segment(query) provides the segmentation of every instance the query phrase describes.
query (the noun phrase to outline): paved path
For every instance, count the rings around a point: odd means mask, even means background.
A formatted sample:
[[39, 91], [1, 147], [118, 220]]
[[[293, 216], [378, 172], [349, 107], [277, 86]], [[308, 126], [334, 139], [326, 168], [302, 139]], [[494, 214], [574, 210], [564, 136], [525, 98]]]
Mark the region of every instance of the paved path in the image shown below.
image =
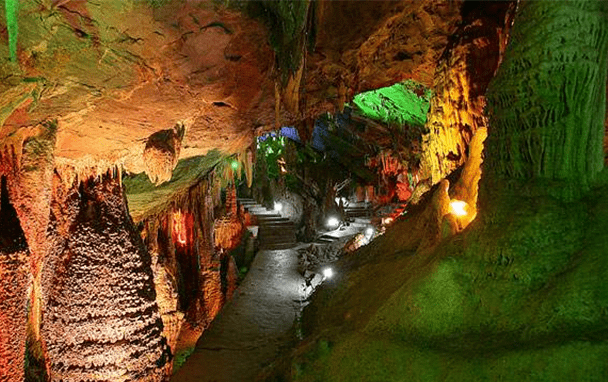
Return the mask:
[[297, 252], [292, 248], [282, 250], [263, 250], [257, 254], [245, 279], [236, 292], [233, 298], [222, 310], [209, 329], [205, 331], [199, 340], [195, 350], [182, 368], [172, 378], [171, 382], [244, 382], [253, 381], [262, 368], [276, 359], [282, 347], [287, 346], [291, 340], [292, 328], [303, 292], [304, 281], [297, 271]]

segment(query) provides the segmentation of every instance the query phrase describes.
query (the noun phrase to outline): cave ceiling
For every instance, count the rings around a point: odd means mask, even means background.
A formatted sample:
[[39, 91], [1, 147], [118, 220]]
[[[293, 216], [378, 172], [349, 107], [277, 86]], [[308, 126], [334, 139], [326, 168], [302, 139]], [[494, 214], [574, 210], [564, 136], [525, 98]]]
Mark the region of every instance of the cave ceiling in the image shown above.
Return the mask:
[[306, 45], [296, 71], [281, 67], [269, 38], [269, 24], [262, 19], [249, 17], [241, 8], [210, 1], [136, 1], [32, 0], [21, 2], [17, 17], [18, 27], [16, 58], [10, 61], [8, 28], [2, 28], [0, 100], [3, 124], [0, 133], [0, 144], [6, 146], [33, 134], [34, 128], [45, 121], [57, 120], [57, 128], [54, 155], [56, 165], [81, 169], [118, 165], [129, 172], [140, 173], [146, 170], [144, 150], [150, 137], [160, 131], [183, 125], [185, 132], [174, 145], [175, 161], [205, 154], [214, 148], [228, 154], [238, 152], [251, 145], [256, 134], [286, 124], [297, 124], [326, 112], [334, 112], [360, 92], [375, 89], [409, 79], [431, 88], [436, 65], [460, 19], [460, 1], [318, 1], [308, 3], [306, 23], [299, 32], [314, 33], [313, 43]]

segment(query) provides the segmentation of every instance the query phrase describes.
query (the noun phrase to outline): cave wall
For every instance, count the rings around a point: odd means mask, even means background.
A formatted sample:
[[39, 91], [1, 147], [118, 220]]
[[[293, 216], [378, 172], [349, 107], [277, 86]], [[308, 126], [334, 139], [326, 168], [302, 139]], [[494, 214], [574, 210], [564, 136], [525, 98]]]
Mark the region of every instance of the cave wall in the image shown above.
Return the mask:
[[[521, 27], [514, 31], [503, 65], [509, 68], [497, 75], [488, 93], [490, 115], [493, 120], [486, 151], [488, 179], [541, 180], [563, 182], [563, 196], [587, 192], [604, 166], [603, 140], [605, 135], [607, 57], [606, 10], [604, 2], [565, 2], [561, 7], [554, 7], [544, 2], [530, 2], [522, 5], [519, 14]], [[537, 28], [536, 23], [542, 23], [543, 28]]]
[[426, 126], [429, 131], [422, 139], [421, 178], [428, 181], [431, 185], [435, 184], [464, 163], [468, 157], [468, 146], [478, 128], [487, 126], [487, 118], [484, 111], [486, 103], [485, 95], [486, 90], [500, 63], [507, 43], [515, 6], [515, 2], [509, 1], [490, 2], [482, 8], [477, 3], [469, 2], [463, 6], [463, 21], [450, 40], [437, 66], [435, 73], [433, 87], [433, 96]]
[[95, 177], [80, 180], [76, 171], [54, 171], [55, 159], [53, 153], [56, 135], [56, 122], [48, 121], [3, 140], [0, 158], [1, 197], [0, 216], [2, 279], [0, 314], [6, 324], [0, 330], [1, 367], [3, 380], [11, 381], [48, 379], [53, 380], [166, 380], [170, 367], [171, 353], [162, 334], [162, 324], [157, 305], [150, 257], [129, 215], [118, 170]]
[[[211, 1], [165, 1], [109, 0], [98, 3], [89, 1], [19, 1], [13, 25], [18, 25], [18, 34], [11, 34], [11, 41], [16, 41], [15, 59], [0, 62], [0, 97], [2, 129], [0, 140], [19, 131], [26, 131], [50, 119], [57, 119], [57, 140], [54, 149], [57, 166], [74, 167], [85, 177], [88, 168], [97, 167], [100, 173], [117, 165], [136, 173], [147, 171], [156, 179], [166, 180], [167, 167], [175, 166], [176, 160], [204, 154], [215, 147], [233, 153], [252, 143], [254, 127], [272, 126], [274, 119], [274, 84], [270, 77], [273, 55], [264, 26], [240, 12]], [[144, 158], [144, 152], [156, 134], [179, 124], [186, 128], [180, 142], [181, 150], [174, 150], [175, 156], [153, 168], [156, 161]], [[0, 57], [10, 57], [6, 24], [4, 17], [0, 23], [3, 32]], [[0, 11], [3, 15], [6, 7], [2, 2]]]
[[25, 371], [24, 362], [25, 356], [28, 296], [28, 290], [31, 284], [31, 279], [29, 275], [29, 249], [16, 212], [9, 200], [6, 176], [0, 176], [0, 281], [0, 332], [0, 381], [7, 382], [23, 380]]
[[[608, 299], [604, 282], [608, 273], [606, 222], [608, 218], [608, 170], [596, 164], [600, 161], [605, 114], [607, 11], [605, 2], [571, 1], [567, 2], [531, 1], [519, 2], [511, 41], [497, 75], [488, 90], [489, 122], [480, 196], [479, 216], [463, 231], [451, 230], [455, 217], [449, 217], [448, 203], [457, 189], [448, 189], [448, 180], [441, 181], [421, 206], [413, 209], [378, 240], [334, 265], [340, 278], [323, 286], [303, 314], [304, 328], [310, 331], [286, 369], [299, 381], [318, 380], [401, 381], [405, 380], [486, 381], [602, 381], [608, 377], [607, 357]], [[461, 178], [480, 179], [465, 168]], [[474, 139], [472, 151], [481, 158], [481, 148]]]
[[207, 328], [236, 288], [236, 266], [229, 252], [240, 244], [244, 228], [237, 213], [236, 192], [235, 187], [228, 187], [225, 205], [226, 213], [221, 213], [222, 204], [218, 190], [218, 180], [211, 175], [191, 187], [173, 201], [165, 210], [142, 216], [138, 222], [147, 248], [154, 260], [154, 273], [156, 288], [159, 294], [158, 302], [165, 327], [164, 334], [174, 352], [182, 329], [186, 323], [185, 330], [200, 333]]

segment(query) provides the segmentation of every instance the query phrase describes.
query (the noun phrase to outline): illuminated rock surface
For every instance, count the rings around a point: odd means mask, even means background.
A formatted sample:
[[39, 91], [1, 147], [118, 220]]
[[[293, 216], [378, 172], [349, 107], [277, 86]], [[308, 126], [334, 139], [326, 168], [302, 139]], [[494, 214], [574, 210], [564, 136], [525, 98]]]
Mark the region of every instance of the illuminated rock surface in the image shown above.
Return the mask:
[[50, 379], [56, 381], [92, 381], [125, 380], [162, 381], [166, 379], [163, 370], [170, 360], [170, 352], [166, 340], [162, 335], [162, 323], [157, 304], [150, 257], [128, 214], [124, 197], [118, 180], [104, 176], [100, 180], [91, 179], [83, 182], [82, 186], [65, 190], [63, 201], [56, 196], [57, 209], [53, 210], [50, 233], [53, 243], [43, 271], [43, 292], [44, 298], [42, 327], [41, 332], [47, 353]]
[[[211, 347], [199, 350], [180, 375], [194, 375], [205, 369], [205, 378], [252, 379], [266, 362], [277, 361], [264, 375], [303, 381], [477, 380], [536, 381], [606, 380], [607, 297], [606, 292], [608, 120], [605, 115], [608, 38], [605, 1], [346, 1], [8, 0], [0, 4], [0, 135], [0, 381], [165, 381], [204, 330]], [[251, 265], [256, 243], [242, 223], [257, 223], [239, 210], [235, 197], [255, 197], [268, 208], [275, 202], [291, 203], [293, 230], [312, 240], [328, 214], [344, 212], [335, 198], [341, 195], [371, 200], [378, 211], [398, 201], [402, 207], [385, 236], [345, 257], [339, 265], [335, 283], [315, 296], [304, 317], [308, 337], [273, 361], [295, 311], [299, 279], [291, 270], [291, 252], [261, 252], [239, 292], [233, 290]], [[256, 136], [282, 126], [293, 126], [300, 142], [270, 155], [256, 152]], [[322, 152], [305, 145], [321, 124], [330, 138]], [[454, 202], [466, 203], [460, 216], [450, 212]], [[231, 370], [231, 358], [239, 356], [245, 362]], [[262, 308], [278, 307], [276, 318]], [[262, 237], [280, 228], [269, 224]]]

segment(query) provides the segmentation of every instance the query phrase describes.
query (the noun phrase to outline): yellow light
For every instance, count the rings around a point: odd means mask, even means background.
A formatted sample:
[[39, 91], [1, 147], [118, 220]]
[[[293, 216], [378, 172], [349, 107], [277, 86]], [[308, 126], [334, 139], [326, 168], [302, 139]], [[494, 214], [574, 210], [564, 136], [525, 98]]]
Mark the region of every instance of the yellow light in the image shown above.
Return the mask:
[[453, 215], [460, 216], [465, 216], [468, 214], [467, 209], [468, 206], [466, 202], [458, 200], [454, 200], [450, 202], [450, 211]]

